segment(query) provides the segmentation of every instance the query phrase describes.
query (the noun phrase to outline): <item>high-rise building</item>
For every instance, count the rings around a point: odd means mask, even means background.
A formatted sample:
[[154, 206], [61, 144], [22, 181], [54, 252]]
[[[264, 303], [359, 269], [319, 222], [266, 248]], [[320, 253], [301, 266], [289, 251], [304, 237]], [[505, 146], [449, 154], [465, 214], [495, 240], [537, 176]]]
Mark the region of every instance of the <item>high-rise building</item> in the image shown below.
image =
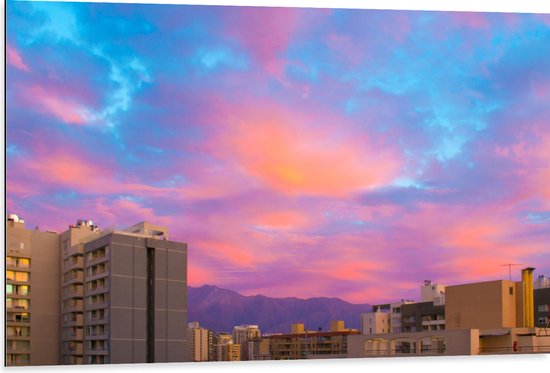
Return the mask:
[[6, 246], [6, 365], [10, 366], [25, 365], [54, 365], [59, 363], [59, 308], [60, 296], [59, 247], [59, 238], [57, 234], [50, 232], [42, 232], [36, 229], [30, 230], [25, 228], [24, 221], [14, 214], [10, 214], [7, 219], [6, 230], [7, 241]]
[[74, 364], [169, 362], [187, 361], [187, 247], [184, 243], [168, 241], [168, 229], [143, 222], [123, 230], [100, 231], [91, 221], [81, 220], [62, 234], [25, 230], [22, 220], [11, 213], [8, 218], [7, 278], [7, 330], [8, 340], [7, 361], [10, 365]]
[[213, 332], [205, 328], [201, 328], [199, 325], [199, 322], [193, 322], [188, 324], [188, 333], [189, 353], [190, 355], [188, 360], [197, 362], [202, 361], [211, 361], [212, 357]]
[[236, 344], [240, 344], [241, 348], [241, 360], [248, 360], [248, 341], [261, 337], [261, 333], [258, 325], [241, 325], [239, 326], [235, 326], [233, 330], [233, 342]]
[[83, 220], [78, 220], [76, 225], [70, 225], [68, 229], [60, 235], [60, 239], [61, 251], [59, 256], [61, 260], [60, 266], [61, 272], [61, 364], [84, 364], [84, 358], [84, 248], [83, 244], [92, 239], [100, 234], [98, 227], [94, 226], [93, 221]]
[[86, 330], [84, 351], [85, 363], [135, 363], [158, 362], [181, 362], [187, 360], [187, 248], [185, 243], [169, 241], [167, 229], [144, 222], [121, 231], [108, 232], [84, 244], [84, 266], [85, 270], [84, 285], [84, 325]]
[[212, 352], [211, 361], [224, 361], [228, 358], [226, 345], [233, 344], [233, 339], [232, 335], [228, 333], [220, 332], [213, 339], [213, 345]]

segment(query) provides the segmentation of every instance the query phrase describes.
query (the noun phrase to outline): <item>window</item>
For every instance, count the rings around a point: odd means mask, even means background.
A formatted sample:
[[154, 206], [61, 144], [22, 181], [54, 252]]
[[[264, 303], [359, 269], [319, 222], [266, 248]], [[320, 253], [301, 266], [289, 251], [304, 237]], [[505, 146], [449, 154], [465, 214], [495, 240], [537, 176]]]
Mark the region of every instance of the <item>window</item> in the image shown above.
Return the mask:
[[550, 310], [550, 305], [546, 304], [540, 304], [542, 305], [538, 305], [538, 312], [549, 312]]
[[509, 287], [509, 294], [512, 295], [514, 294], [513, 289], [513, 287]]
[[6, 258], [6, 265], [8, 266], [12, 266], [20, 268], [29, 268], [30, 266], [30, 259], [26, 258], [11, 257], [9, 256], [7, 257]]
[[13, 271], [10, 270], [6, 271], [6, 280], [16, 281], [21, 282], [28, 282], [29, 280], [29, 273], [25, 272]]
[[10, 322], [29, 322], [30, 320], [29, 314], [25, 312], [24, 313], [16, 312], [8, 312], [7, 315], [7, 321]]
[[29, 309], [30, 301], [27, 299], [20, 299], [6, 298], [6, 308]]
[[7, 336], [10, 337], [25, 337], [30, 336], [30, 328], [28, 327], [14, 326], [8, 326], [7, 329]]

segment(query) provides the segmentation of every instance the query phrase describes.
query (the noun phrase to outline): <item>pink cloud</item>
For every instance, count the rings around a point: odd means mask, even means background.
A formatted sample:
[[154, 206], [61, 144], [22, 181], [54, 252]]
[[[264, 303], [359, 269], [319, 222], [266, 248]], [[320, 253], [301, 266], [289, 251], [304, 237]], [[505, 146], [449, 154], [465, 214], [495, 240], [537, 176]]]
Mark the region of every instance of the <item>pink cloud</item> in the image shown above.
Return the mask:
[[6, 58], [8, 63], [21, 71], [30, 72], [30, 71], [29, 67], [25, 64], [18, 50], [13, 47], [8, 43], [6, 45]]
[[281, 53], [286, 49], [297, 26], [297, 20], [299, 9], [287, 8], [272, 8], [267, 14], [263, 8], [244, 7], [234, 16], [228, 16], [227, 21], [227, 33], [232, 36], [236, 37], [243, 45], [262, 66], [264, 70], [273, 75], [280, 76], [284, 69], [285, 60]]
[[47, 90], [40, 86], [36, 85], [29, 88], [26, 88], [23, 93], [26, 100], [36, 105], [42, 111], [55, 116], [59, 119], [68, 124], [74, 124], [81, 125], [87, 123], [86, 115], [87, 109], [71, 99], [57, 96], [55, 93]]
[[398, 152], [390, 147], [383, 148], [376, 143], [382, 140], [355, 133], [343, 118], [326, 113], [313, 117], [308, 117], [298, 112], [290, 111], [270, 103], [259, 105], [252, 105], [233, 111], [227, 119], [229, 125], [217, 139], [217, 146], [226, 151], [224, 155], [231, 158], [248, 173], [262, 181], [266, 185], [285, 193], [296, 194], [341, 195], [386, 184], [399, 172], [402, 160]]

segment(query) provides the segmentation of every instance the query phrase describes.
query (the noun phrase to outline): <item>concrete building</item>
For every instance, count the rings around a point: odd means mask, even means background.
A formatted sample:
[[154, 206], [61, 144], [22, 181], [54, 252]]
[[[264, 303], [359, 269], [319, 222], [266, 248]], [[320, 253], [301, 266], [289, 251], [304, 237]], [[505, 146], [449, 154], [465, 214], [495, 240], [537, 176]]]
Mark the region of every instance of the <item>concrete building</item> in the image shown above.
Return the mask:
[[361, 334], [382, 334], [391, 332], [390, 321], [390, 312], [382, 312], [380, 308], [377, 308], [372, 310], [374, 312], [364, 313], [361, 314]]
[[189, 356], [188, 361], [193, 361], [197, 362], [202, 361], [212, 361], [213, 332], [205, 328], [201, 328], [198, 322], [193, 322], [188, 324], [188, 330]]
[[261, 360], [271, 360], [270, 351], [270, 342], [269, 338], [256, 338], [248, 341], [248, 360], [254, 361]]
[[242, 360], [248, 360], [249, 353], [248, 352], [248, 342], [251, 340], [256, 339], [261, 337], [261, 333], [258, 325], [241, 325], [239, 326], [235, 326], [233, 330], [233, 343], [241, 345], [241, 354], [240, 356]]
[[425, 280], [423, 285], [421, 287], [421, 298], [420, 302], [428, 302], [433, 301], [435, 305], [440, 305], [444, 304], [445, 285], [438, 284], [434, 284], [431, 280]]
[[187, 361], [187, 246], [183, 243], [168, 241], [168, 229], [143, 222], [124, 230], [109, 230], [102, 233], [91, 221], [81, 220], [61, 234], [25, 229], [22, 220], [10, 213], [7, 223], [6, 277], [7, 281], [7, 324], [8, 346], [6, 360], [8, 365], [81, 364], [159, 362]]
[[58, 234], [51, 232], [41, 232], [36, 229], [30, 230], [25, 228], [24, 220], [11, 213], [7, 218], [6, 227], [6, 366], [29, 365], [52, 365], [59, 364], [59, 309], [60, 299], [59, 238]]
[[84, 358], [84, 243], [100, 235], [98, 227], [94, 226], [93, 222], [86, 220], [78, 220], [76, 225], [70, 225], [68, 229], [59, 236], [61, 247], [60, 253], [61, 285], [61, 364], [84, 364]]
[[271, 358], [276, 360], [303, 359], [338, 358], [346, 357], [348, 350], [348, 336], [353, 335], [360, 334], [358, 330], [345, 328], [342, 321], [331, 322], [331, 327], [328, 332], [316, 331], [309, 331], [305, 329], [303, 324], [291, 324], [291, 334], [278, 334], [269, 336]]
[[415, 332], [431, 330], [445, 330], [445, 305], [435, 305], [433, 300], [428, 302], [412, 303], [402, 305], [401, 310], [401, 314], [402, 332]]
[[450, 330], [459, 329], [488, 329], [511, 328], [523, 325], [522, 315], [523, 305], [522, 295], [523, 291], [521, 283], [505, 280], [484, 282], [451, 286], [446, 287], [446, 328]]
[[474, 355], [497, 354], [550, 353], [550, 333], [547, 337], [537, 328], [506, 328], [502, 329], [462, 329], [383, 334], [367, 335], [352, 335], [348, 337], [348, 352], [347, 357], [353, 358], [366, 357], [439, 356]]
[[543, 275], [541, 275], [535, 280], [534, 285], [534, 289], [537, 290], [537, 289], [550, 288], [550, 278], [547, 277]]
[[541, 328], [546, 328], [550, 329], [550, 286], [545, 288], [534, 289], [534, 318], [535, 326]]
[[86, 363], [135, 363], [158, 362], [181, 362], [187, 360], [187, 244], [167, 240], [168, 234], [167, 229], [144, 222], [121, 231], [114, 230], [84, 244], [85, 263], [84, 324], [86, 330], [84, 355]]
[[[228, 361], [227, 359], [236, 357], [234, 350], [235, 347], [226, 347], [229, 345], [234, 345], [233, 341], [233, 337], [230, 333], [219, 332], [213, 339], [213, 344], [211, 361]], [[239, 347], [239, 361], [240, 359], [240, 344]]]

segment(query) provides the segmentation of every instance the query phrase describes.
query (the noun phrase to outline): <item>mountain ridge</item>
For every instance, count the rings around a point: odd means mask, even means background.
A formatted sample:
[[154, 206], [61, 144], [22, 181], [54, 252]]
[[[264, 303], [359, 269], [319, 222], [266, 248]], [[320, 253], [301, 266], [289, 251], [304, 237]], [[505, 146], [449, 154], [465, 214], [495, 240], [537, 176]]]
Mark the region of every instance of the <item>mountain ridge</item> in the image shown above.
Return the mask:
[[346, 327], [359, 329], [360, 325], [360, 314], [371, 310], [371, 304], [353, 304], [337, 298], [321, 297], [316, 297], [304, 299], [295, 297], [275, 298], [259, 294], [246, 296], [232, 290], [223, 288], [213, 285], [203, 285], [199, 287], [188, 287], [188, 321], [198, 321], [201, 326], [218, 332], [231, 332], [235, 325], [247, 324], [258, 325], [263, 333], [288, 333], [292, 323], [304, 323], [306, 328], [310, 330], [328, 330], [330, 320], [344, 320]]

